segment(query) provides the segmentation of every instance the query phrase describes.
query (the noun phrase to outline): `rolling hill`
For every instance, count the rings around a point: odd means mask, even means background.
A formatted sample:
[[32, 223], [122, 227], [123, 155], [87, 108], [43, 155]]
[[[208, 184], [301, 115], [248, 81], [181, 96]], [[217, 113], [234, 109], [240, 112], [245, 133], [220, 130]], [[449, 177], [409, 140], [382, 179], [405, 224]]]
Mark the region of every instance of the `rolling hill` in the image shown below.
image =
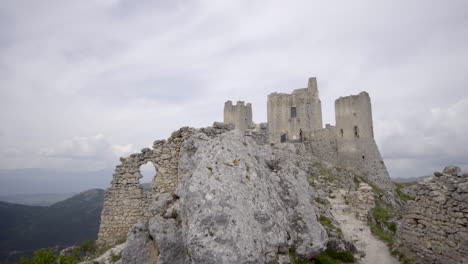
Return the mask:
[[52, 247], [62, 248], [82, 243], [86, 240], [97, 237], [104, 197], [104, 190], [100, 189], [92, 189], [76, 195], [47, 207], [22, 205], [5, 202], [0, 202], [0, 261], [11, 260], [16, 260], [21, 256], [30, 256], [36, 249]]

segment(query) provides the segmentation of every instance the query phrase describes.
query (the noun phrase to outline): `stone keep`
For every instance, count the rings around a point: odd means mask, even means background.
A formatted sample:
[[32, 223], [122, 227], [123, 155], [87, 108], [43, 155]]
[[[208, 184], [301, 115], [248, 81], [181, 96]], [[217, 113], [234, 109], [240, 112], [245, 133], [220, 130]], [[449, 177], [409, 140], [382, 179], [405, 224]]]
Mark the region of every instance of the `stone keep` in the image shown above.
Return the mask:
[[224, 108], [224, 124], [233, 124], [238, 130], [244, 131], [248, 129], [252, 123], [252, 105], [249, 103], [246, 104], [242, 101], [238, 101], [236, 105], [232, 105], [232, 101], [226, 101]]
[[290, 141], [302, 141], [304, 135], [309, 133], [314, 130], [322, 129], [322, 119], [321, 104], [317, 87], [316, 78], [309, 78], [308, 87], [300, 89], [294, 90], [292, 94], [278, 93], [273, 93], [268, 96], [268, 106], [267, 104], [269, 134], [270, 142], [275, 143]]
[[361, 92], [360, 94], [345, 97], [341, 97], [335, 101], [335, 106], [336, 126], [335, 130], [337, 142], [338, 165], [344, 168], [347, 168], [366, 175], [369, 180], [387, 190], [394, 188], [389, 179], [389, 175], [374, 139], [372, 114], [372, 110], [370, 98], [368, 92]]

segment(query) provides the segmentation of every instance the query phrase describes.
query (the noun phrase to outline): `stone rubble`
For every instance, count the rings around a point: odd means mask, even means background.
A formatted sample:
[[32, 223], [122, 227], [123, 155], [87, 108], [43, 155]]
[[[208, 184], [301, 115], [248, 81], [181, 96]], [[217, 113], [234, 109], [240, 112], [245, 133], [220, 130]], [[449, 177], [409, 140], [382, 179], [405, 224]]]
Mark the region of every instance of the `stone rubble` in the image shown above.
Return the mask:
[[411, 193], [415, 194], [414, 201], [410, 201], [401, 225], [397, 233], [398, 240], [397, 242], [401, 251], [415, 263], [442, 263], [447, 264], [464, 263], [468, 263], [468, 174], [462, 172], [460, 168], [455, 166], [447, 166], [442, 173], [436, 171], [433, 177], [427, 179], [413, 186]]

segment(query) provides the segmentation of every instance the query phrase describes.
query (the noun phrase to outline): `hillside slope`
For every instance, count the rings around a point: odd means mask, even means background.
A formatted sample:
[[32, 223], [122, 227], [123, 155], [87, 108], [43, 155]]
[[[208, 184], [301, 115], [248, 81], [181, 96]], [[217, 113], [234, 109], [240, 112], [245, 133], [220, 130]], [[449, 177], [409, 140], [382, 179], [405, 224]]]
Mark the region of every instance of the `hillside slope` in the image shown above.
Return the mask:
[[100, 189], [93, 189], [78, 194], [70, 198], [54, 204], [48, 207], [30, 206], [16, 204], [4, 202], [0, 202], [0, 245], [0, 261], [16, 259], [21, 255], [29, 256], [34, 251], [40, 248], [52, 247], [56, 247], [60, 248], [78, 244], [97, 236], [104, 197], [104, 190]]

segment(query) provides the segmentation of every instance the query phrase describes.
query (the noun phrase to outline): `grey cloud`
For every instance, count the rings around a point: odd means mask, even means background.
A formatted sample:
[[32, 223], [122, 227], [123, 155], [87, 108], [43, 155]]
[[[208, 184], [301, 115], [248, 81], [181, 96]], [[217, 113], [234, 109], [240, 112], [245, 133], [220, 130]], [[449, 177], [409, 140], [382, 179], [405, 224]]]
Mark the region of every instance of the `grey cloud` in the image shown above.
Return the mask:
[[[273, 91], [287, 92], [306, 86], [308, 76], [317, 76], [324, 113], [324, 123], [334, 123], [334, 99], [367, 90], [372, 98], [376, 137], [392, 175], [421, 175], [444, 163], [463, 163], [466, 157], [466, 136], [459, 132], [468, 130], [468, 125], [463, 121], [466, 111], [457, 106], [459, 101], [466, 110], [466, 70], [468, 66], [468, 32], [468, 3], [464, 1], [393, 1], [389, 2], [357, 1], [337, 5], [316, 1], [293, 1], [285, 8], [284, 1], [158, 1], [100, 0], [81, 2], [52, 0], [36, 2], [5, 0], [0, 9], [0, 121], [6, 125], [0, 138], [0, 149], [19, 149], [25, 156], [6, 157], [0, 163], [0, 168], [35, 167], [99, 168], [112, 165], [112, 147], [133, 144], [135, 149], [149, 146], [154, 139], [165, 138], [180, 126], [206, 126], [221, 119], [224, 100], [245, 100], [253, 103], [254, 122], [266, 122], [266, 96]], [[90, 155], [83, 153], [83, 143], [75, 138], [86, 138], [97, 150]], [[104, 141], [94, 141], [90, 135], [105, 134]], [[65, 138], [72, 142], [69, 148], [61, 146]], [[438, 113], [430, 109], [441, 109]]]

